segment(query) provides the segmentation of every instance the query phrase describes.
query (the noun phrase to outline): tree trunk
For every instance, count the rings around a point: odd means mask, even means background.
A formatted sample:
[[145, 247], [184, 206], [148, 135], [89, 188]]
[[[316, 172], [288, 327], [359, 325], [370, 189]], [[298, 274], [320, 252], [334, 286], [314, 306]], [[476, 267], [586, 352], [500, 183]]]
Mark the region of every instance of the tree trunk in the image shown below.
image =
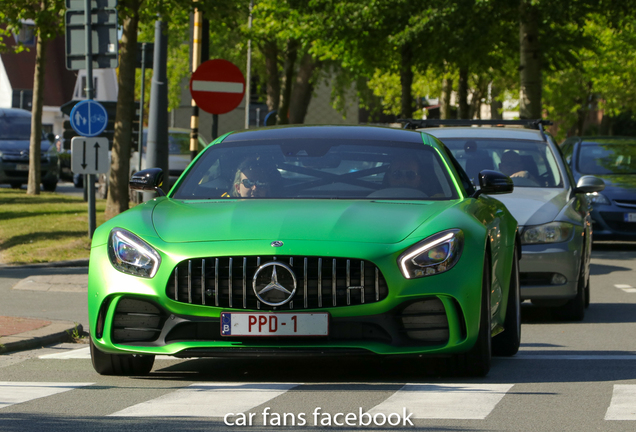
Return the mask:
[[298, 41], [294, 39], [290, 39], [288, 42], [285, 54], [284, 71], [281, 99], [278, 112], [277, 113], [277, 124], [289, 124], [289, 116], [290, 98], [292, 93], [294, 69], [298, 53]]
[[451, 119], [451, 97], [453, 86], [453, 80], [450, 78], [444, 78], [442, 86], [442, 94], [440, 100], [441, 105], [440, 108], [440, 113], [441, 119]]
[[312, 54], [305, 53], [301, 59], [298, 73], [296, 77], [290, 101], [289, 120], [290, 124], [303, 124], [307, 113], [309, 104], [313, 93], [314, 85], [313, 75], [316, 70], [319, 66], [319, 62], [313, 58]]
[[540, 49], [538, 34], [538, 11], [530, 5], [531, 0], [522, 0], [520, 3], [520, 64], [519, 68], [520, 74], [520, 119], [540, 119], [542, 116], [542, 81], [541, 72]]
[[40, 195], [41, 171], [41, 148], [42, 126], [43, 98], [44, 77], [46, 60], [46, 42], [42, 36], [38, 36], [36, 44], [36, 57], [33, 87], [32, 112], [31, 129], [29, 159], [29, 167], [27, 193], [29, 195]]
[[459, 107], [458, 116], [459, 119], [470, 119], [470, 107], [468, 103], [468, 68], [462, 66], [459, 71], [458, 90]]
[[500, 89], [493, 83], [491, 83], [490, 96], [490, 113], [492, 119], [503, 119], [503, 103], [497, 100], [500, 94]]
[[267, 77], [267, 86], [266, 90], [267, 94], [267, 106], [269, 111], [278, 111], [280, 100], [280, 81], [278, 69], [278, 49], [276, 41], [267, 40], [261, 47], [261, 50], [265, 58], [265, 65]]
[[413, 57], [412, 48], [410, 44], [405, 44], [401, 49], [400, 79], [401, 87], [401, 118], [411, 118], [413, 114], [413, 99], [412, 95], [413, 73], [412, 67]]
[[123, 34], [119, 46], [120, 56], [118, 80], [119, 89], [117, 103], [117, 111], [114, 126], [114, 133], [109, 180], [108, 193], [105, 214], [107, 220], [129, 208], [129, 175], [134, 112], [134, 95], [137, 39], [140, 1], [130, 1], [129, 6], [129, 13], [123, 24]]

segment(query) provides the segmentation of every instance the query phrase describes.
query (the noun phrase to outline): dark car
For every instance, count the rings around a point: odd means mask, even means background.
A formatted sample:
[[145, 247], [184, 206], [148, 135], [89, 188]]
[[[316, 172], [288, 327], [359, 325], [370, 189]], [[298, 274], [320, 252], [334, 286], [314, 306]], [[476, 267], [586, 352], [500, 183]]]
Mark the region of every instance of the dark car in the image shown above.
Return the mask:
[[[0, 184], [9, 184], [14, 188], [19, 188], [28, 181], [31, 128], [31, 114], [28, 110], [9, 108], [0, 108]], [[42, 135], [41, 150], [41, 180], [44, 191], [55, 191], [58, 182], [60, 169], [57, 149], [53, 142]]]
[[591, 214], [593, 221], [594, 240], [636, 240], [636, 138], [632, 137], [570, 137], [561, 144], [561, 149], [577, 180], [582, 176], [591, 174], [604, 180], [606, 185], [603, 192], [588, 194], [592, 207]]

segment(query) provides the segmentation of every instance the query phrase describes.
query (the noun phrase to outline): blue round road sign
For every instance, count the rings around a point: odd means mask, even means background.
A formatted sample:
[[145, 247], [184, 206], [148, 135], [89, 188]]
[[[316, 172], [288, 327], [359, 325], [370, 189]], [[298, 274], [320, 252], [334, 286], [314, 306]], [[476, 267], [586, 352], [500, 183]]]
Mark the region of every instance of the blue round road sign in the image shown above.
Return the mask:
[[89, 137], [97, 136], [103, 132], [106, 127], [108, 120], [108, 116], [106, 110], [99, 102], [92, 100], [83, 100], [75, 105], [72, 110], [70, 116], [70, 123], [72, 127], [79, 135]]

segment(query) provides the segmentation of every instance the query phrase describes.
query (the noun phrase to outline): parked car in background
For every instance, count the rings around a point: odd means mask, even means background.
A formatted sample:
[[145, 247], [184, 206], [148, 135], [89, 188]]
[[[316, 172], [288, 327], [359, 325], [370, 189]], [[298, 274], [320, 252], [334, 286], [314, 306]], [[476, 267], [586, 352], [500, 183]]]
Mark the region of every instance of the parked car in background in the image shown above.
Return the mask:
[[[33, 115], [27, 110], [12, 108], [0, 108], [0, 184], [9, 184], [14, 188], [20, 188], [22, 184], [28, 183], [28, 178], [30, 155], [31, 120]], [[55, 191], [59, 178], [60, 166], [57, 149], [54, 144], [55, 138], [52, 134], [48, 137], [43, 134], [41, 138], [41, 178], [42, 188], [46, 191]]]
[[[522, 257], [520, 264], [521, 298], [538, 306], [555, 308], [565, 320], [582, 320], [590, 298], [589, 275], [589, 263], [592, 240], [591, 220], [586, 194], [601, 191], [604, 186], [602, 180], [589, 176], [582, 176], [577, 184], [552, 138], [543, 132], [541, 123], [527, 122], [533, 129], [514, 127], [441, 127], [420, 129], [438, 138], [447, 146], [475, 184], [482, 170], [497, 170], [511, 177], [515, 186], [514, 193], [499, 198], [518, 221], [521, 235]], [[519, 125], [526, 122], [514, 122], [496, 121], [500, 124]], [[467, 124], [490, 124], [486, 121], [466, 121]]]
[[[519, 350], [521, 325], [518, 279], [518, 225], [503, 204], [489, 195], [508, 193], [514, 188], [509, 178], [495, 171], [483, 174], [480, 196], [439, 140], [420, 132], [365, 126], [306, 126], [273, 128], [235, 132], [205, 149], [169, 193], [126, 211], [96, 228], [89, 267], [88, 302], [93, 367], [99, 374], [138, 374], [150, 372], [156, 354], [184, 357], [242, 356], [257, 362], [263, 356], [354, 355], [399, 356], [410, 355], [416, 369], [421, 356], [443, 356], [452, 358], [457, 374], [483, 376], [490, 370], [491, 354], [511, 356]], [[135, 174], [129, 184], [133, 190], [156, 191], [164, 173], [151, 167]]]
[[575, 180], [587, 175], [594, 175], [604, 180], [606, 186], [603, 191], [587, 194], [592, 206], [591, 212], [594, 234], [594, 240], [636, 240], [636, 138], [632, 137], [570, 137], [561, 144], [561, 149], [568, 163], [572, 169]]

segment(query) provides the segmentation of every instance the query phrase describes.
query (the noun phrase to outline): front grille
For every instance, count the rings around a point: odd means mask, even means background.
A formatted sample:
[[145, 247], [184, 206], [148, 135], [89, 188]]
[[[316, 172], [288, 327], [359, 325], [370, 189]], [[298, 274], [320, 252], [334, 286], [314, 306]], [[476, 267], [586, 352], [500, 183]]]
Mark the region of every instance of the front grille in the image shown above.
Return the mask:
[[616, 231], [630, 233], [636, 233], [636, 222], [624, 222], [624, 213], [618, 212], [600, 212], [601, 215], [605, 222], [611, 230]]
[[[386, 298], [388, 291], [386, 281], [377, 267], [368, 261], [357, 259], [292, 256], [249, 256], [247, 257], [217, 257], [186, 260], [178, 264], [173, 271], [167, 285], [166, 292], [168, 297], [178, 302], [219, 307], [266, 310], [323, 308], [363, 304], [377, 302]], [[291, 301], [279, 306], [271, 306], [260, 301], [256, 296], [253, 289], [253, 278], [260, 267], [273, 262], [281, 263], [293, 270], [296, 280], [296, 290]], [[273, 281], [271, 266], [262, 268], [256, 281], [258, 290], [264, 288], [268, 282]], [[291, 292], [294, 284], [293, 276], [284, 270], [277, 273], [278, 283]], [[283, 301], [290, 295], [277, 291], [278, 296], [268, 299], [269, 304]]]
[[159, 336], [167, 317], [163, 311], [153, 304], [147, 301], [130, 298], [123, 298], [118, 302], [113, 318], [111, 336], [112, 341], [116, 343], [144, 342], [155, 341]]
[[636, 200], [614, 200], [615, 204], [622, 207], [631, 208], [636, 208]]

